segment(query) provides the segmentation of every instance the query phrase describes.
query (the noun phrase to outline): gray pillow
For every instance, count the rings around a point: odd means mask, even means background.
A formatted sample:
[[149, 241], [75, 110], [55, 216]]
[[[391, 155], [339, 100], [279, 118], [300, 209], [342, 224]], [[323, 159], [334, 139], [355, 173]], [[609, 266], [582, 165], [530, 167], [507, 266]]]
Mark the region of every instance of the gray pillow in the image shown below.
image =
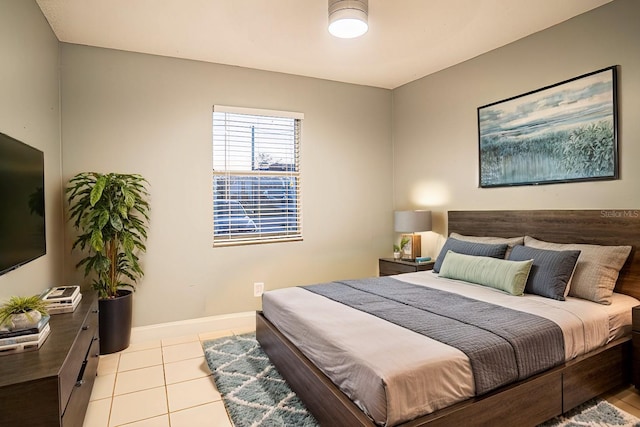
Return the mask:
[[493, 258], [504, 259], [505, 253], [507, 249], [507, 244], [490, 244], [462, 241], [449, 237], [443, 246], [435, 262], [433, 269], [434, 272], [438, 273], [446, 255], [449, 250], [461, 254], [470, 255], [491, 257]]
[[509, 238], [496, 237], [484, 236], [473, 236], [463, 235], [453, 232], [448, 236], [456, 239], [464, 241], [493, 244], [499, 244], [506, 243], [508, 246], [507, 250], [505, 254], [505, 259], [508, 259], [511, 250], [514, 246], [519, 245], [524, 245], [524, 236]]
[[568, 250], [560, 251], [540, 249], [518, 245], [514, 246], [509, 257], [510, 260], [521, 261], [533, 259], [533, 264], [525, 288], [525, 292], [562, 301], [565, 301], [565, 291], [575, 268], [577, 260], [580, 254], [580, 250]]

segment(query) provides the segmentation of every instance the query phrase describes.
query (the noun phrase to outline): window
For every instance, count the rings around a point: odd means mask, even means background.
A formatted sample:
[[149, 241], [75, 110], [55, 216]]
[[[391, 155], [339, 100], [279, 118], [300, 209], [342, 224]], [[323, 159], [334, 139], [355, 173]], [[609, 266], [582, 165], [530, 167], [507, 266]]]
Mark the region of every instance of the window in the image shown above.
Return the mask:
[[302, 114], [285, 112], [220, 106], [215, 105], [213, 112], [213, 226], [214, 246], [223, 245], [296, 240], [302, 240], [301, 223], [301, 197], [299, 151]]

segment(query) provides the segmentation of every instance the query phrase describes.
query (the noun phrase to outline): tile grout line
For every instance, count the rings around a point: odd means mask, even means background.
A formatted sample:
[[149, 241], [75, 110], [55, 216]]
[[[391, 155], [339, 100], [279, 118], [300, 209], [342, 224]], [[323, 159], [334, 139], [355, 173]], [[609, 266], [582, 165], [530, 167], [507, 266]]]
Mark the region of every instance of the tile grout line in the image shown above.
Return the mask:
[[[168, 392], [167, 373], [166, 368], [168, 363], [165, 357], [164, 349], [173, 346], [181, 345], [190, 342], [197, 343], [202, 350], [202, 354], [197, 357], [192, 357], [175, 361], [176, 363], [185, 360], [195, 359], [202, 360], [206, 365], [207, 363], [202, 345], [205, 340], [198, 335], [195, 340], [165, 344], [161, 339], [159, 342], [160, 355], [163, 372], [163, 377], [165, 397], [165, 403], [167, 407], [167, 417], [168, 425], [171, 426], [171, 413]], [[111, 427], [112, 420], [114, 416], [114, 403], [116, 395], [116, 386], [120, 378], [122, 357], [123, 352], [119, 352], [116, 359], [114, 377], [109, 398], [109, 412], [107, 418], [107, 426]], [[215, 401], [198, 404], [189, 408], [184, 408], [181, 410], [187, 410], [207, 405]], [[146, 347], [138, 350], [127, 352], [132, 353], [148, 350]], [[213, 375], [210, 371], [204, 378], [212, 379]], [[229, 336], [239, 335], [234, 331], [230, 331]], [[230, 421], [229, 415], [225, 406], [226, 418]], [[186, 379], [177, 383], [189, 382], [192, 379]], [[148, 366], [136, 368], [135, 370], [144, 369]], [[134, 370], [133, 368], [122, 372], [129, 372]], [[131, 422], [143, 421], [149, 418], [142, 419]], [[136, 392], [144, 390], [136, 390]]]
[[[640, 412], [640, 400], [638, 391], [632, 387], [614, 393], [608, 393], [600, 397], [622, 410], [638, 417], [640, 416], [630, 410], [632, 408]], [[115, 374], [109, 398], [109, 409], [106, 422], [107, 427], [111, 427], [111, 420], [114, 415], [114, 405], [116, 385], [120, 375], [121, 359], [123, 352], [118, 352], [115, 364]], [[165, 394], [165, 402], [167, 406], [167, 421], [169, 427], [172, 425], [171, 414], [169, 403], [167, 377], [165, 355], [162, 349], [185, 343], [174, 343], [170, 345], [166, 345], [160, 340], [159, 347], [163, 370], [163, 375]], [[206, 402], [188, 408], [184, 408], [173, 412], [185, 411], [212, 403], [213, 402]], [[251, 332], [249, 331], [238, 332], [230, 330], [231, 334], [226, 336], [236, 336]], [[202, 348], [202, 342], [217, 338], [202, 339], [199, 335], [197, 341]], [[154, 417], [151, 417], [129, 422], [122, 426], [146, 420]], [[223, 406], [230, 424], [233, 425], [225, 406]], [[208, 365], [203, 348], [203, 353], [201, 357], [204, 359], [204, 363]], [[206, 377], [212, 379], [214, 374], [210, 372]], [[631, 408], [626, 408], [620, 407], [625, 405]], [[135, 350], [138, 351], [143, 351], [148, 349]], [[182, 383], [191, 380], [183, 380]], [[615, 404], [620, 402], [619, 406]]]
[[[209, 367], [208, 367], [208, 363], [205, 352], [203, 346], [203, 356], [205, 363], [206, 364], [210, 372], [209, 377], [210, 375], [211, 379], [214, 383], [216, 389], [220, 395], [220, 402], [222, 402], [223, 408], [226, 414], [226, 415], [229, 425], [233, 427], [234, 425], [229, 412], [222, 396], [219, 391], [216, 383], [215, 382], [214, 376]], [[236, 336], [236, 333], [232, 330], [230, 330], [231, 334], [230, 336]], [[200, 340], [201, 346], [202, 346], [205, 340]], [[222, 337], [217, 337], [220, 338], [224, 338]]]
[[119, 373], [119, 370], [121, 358], [121, 353], [119, 352], [117, 356], [117, 362], [115, 368], [115, 373], [114, 380], [111, 393], [109, 409], [109, 413], [107, 421], [107, 427], [110, 427], [112, 414], [113, 414], [113, 407], [115, 395], [115, 389]]
[[165, 365], [164, 348], [163, 340], [161, 338], [160, 343], [160, 347], [161, 353], [164, 384], [165, 399], [167, 411], [167, 418], [168, 426], [171, 427], [171, 413], [169, 401], [168, 390], [168, 386], [167, 382]]

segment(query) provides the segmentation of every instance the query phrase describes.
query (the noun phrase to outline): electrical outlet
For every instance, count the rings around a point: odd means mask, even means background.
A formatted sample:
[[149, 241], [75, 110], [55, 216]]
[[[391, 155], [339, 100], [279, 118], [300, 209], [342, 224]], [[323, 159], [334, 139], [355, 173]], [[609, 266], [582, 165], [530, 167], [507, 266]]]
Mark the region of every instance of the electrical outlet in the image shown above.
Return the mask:
[[254, 285], [254, 297], [261, 297], [264, 291], [264, 283], [262, 282], [255, 282]]

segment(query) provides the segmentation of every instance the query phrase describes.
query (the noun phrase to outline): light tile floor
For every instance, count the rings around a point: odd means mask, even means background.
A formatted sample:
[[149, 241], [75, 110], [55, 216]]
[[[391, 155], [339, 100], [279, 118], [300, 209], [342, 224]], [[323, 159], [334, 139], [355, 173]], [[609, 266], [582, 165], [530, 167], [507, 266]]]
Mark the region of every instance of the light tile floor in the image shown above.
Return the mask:
[[134, 344], [122, 352], [100, 357], [98, 372], [85, 418], [84, 427], [195, 427], [204, 426], [227, 427], [232, 426], [205, 359], [201, 341], [250, 332], [250, 330], [228, 330], [209, 333]]
[[[137, 427], [232, 427], [220, 395], [216, 389], [211, 373], [207, 365], [201, 345], [202, 341], [237, 334], [252, 332], [249, 330], [230, 330], [134, 344], [122, 352], [100, 357], [98, 372], [85, 418], [84, 427], [114, 427], [118, 426]], [[631, 414], [640, 417], [640, 393], [631, 385], [602, 396], [610, 403]]]

